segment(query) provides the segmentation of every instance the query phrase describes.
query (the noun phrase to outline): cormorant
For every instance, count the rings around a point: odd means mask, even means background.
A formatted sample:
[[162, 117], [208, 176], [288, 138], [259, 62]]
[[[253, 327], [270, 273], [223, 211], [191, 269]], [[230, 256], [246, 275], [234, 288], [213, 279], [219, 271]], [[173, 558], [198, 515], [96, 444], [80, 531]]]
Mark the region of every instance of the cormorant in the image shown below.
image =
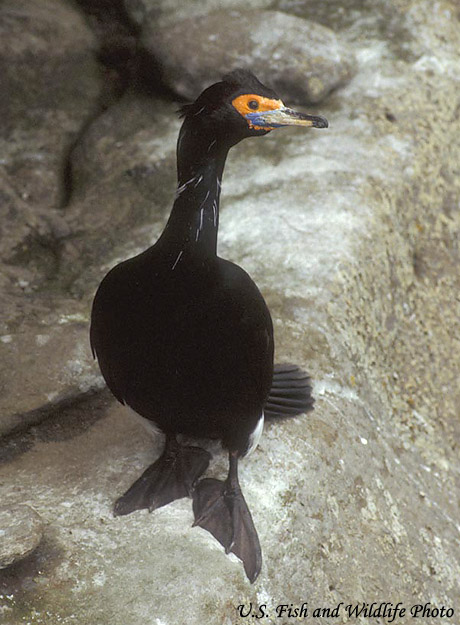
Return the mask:
[[[192, 496], [195, 523], [212, 533], [225, 548], [239, 557], [251, 582], [259, 575], [262, 560], [258, 536], [238, 482], [237, 461], [256, 446], [263, 427], [264, 415], [295, 415], [313, 408], [309, 377], [293, 365], [273, 365], [273, 329], [269, 310], [257, 286], [242, 268], [216, 255], [221, 180], [228, 149], [246, 137], [261, 136], [276, 128], [291, 125], [324, 128], [329, 124], [323, 117], [300, 113], [286, 107], [273, 90], [266, 87], [248, 70], [235, 70], [202, 92], [193, 104], [182, 107], [183, 122], [177, 144], [178, 189], [170, 217], [158, 241], [146, 251], [115, 266], [102, 280], [93, 302], [90, 337], [92, 349], [108, 387], [119, 401], [153, 423], [166, 435], [164, 452], [115, 504], [115, 515], [123, 515], [142, 508], [155, 509], [181, 497]], [[200, 447], [182, 444], [181, 437], [220, 439], [229, 454], [229, 472], [226, 480], [200, 479], [212, 456]]]

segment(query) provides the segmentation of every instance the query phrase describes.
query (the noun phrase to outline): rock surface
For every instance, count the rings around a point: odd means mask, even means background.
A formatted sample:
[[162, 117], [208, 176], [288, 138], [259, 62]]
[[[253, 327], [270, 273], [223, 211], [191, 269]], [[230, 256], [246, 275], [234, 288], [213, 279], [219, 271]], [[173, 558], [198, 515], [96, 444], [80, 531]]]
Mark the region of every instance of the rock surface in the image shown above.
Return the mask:
[[[2, 77], [2, 90], [9, 95], [1, 99], [2, 139], [2, 167], [18, 197], [26, 202], [32, 211], [37, 204], [51, 208], [59, 208], [65, 191], [63, 187], [63, 172], [68, 152], [86, 120], [95, 113], [100, 92], [99, 69], [95, 59], [96, 41], [81, 15], [69, 3], [56, 0], [7, 0], [1, 4], [0, 69]], [[2, 231], [8, 216], [14, 222], [15, 214], [11, 208], [2, 218]], [[16, 209], [20, 213], [21, 205]]]
[[270, 85], [292, 103], [319, 103], [334, 89], [349, 81], [353, 72], [354, 64], [353, 52], [348, 46], [340, 42], [331, 30], [321, 25], [277, 11], [247, 10], [222, 10], [208, 13], [204, 16], [194, 16], [159, 27], [154, 13], [144, 23], [142, 38], [144, 46], [159, 62], [163, 81], [185, 99], [191, 100], [208, 85], [219, 80], [224, 73], [240, 67], [249, 67], [262, 81]]
[[0, 570], [18, 562], [31, 554], [37, 547], [42, 539], [43, 531], [43, 523], [41, 518], [33, 509], [26, 505], [18, 504], [20, 505], [4, 506], [0, 507]]
[[102, 85], [99, 66], [95, 58], [97, 43], [83, 16], [69, 3], [55, 0], [7, 0], [0, 5], [0, 70], [2, 77], [2, 91], [9, 95], [0, 99], [0, 115], [2, 120], [0, 176], [1, 184], [0, 219], [0, 255], [3, 261], [0, 283], [2, 294], [2, 315], [0, 323], [0, 399], [1, 405], [0, 434], [38, 418], [44, 408], [54, 401], [79, 394], [88, 381], [77, 382], [79, 366], [65, 367], [77, 359], [77, 354], [86, 336], [86, 325], [81, 324], [82, 309], [79, 303], [49, 286], [59, 271], [62, 244], [72, 233], [62, 207], [67, 194], [66, 173], [69, 152], [88, 121], [98, 112]]
[[[0, 614], [6, 624], [153, 625], [241, 625], [238, 604], [266, 604], [269, 616], [259, 622], [277, 624], [276, 605], [309, 603], [309, 609], [359, 602], [386, 601], [449, 607], [456, 612], [441, 623], [457, 625], [460, 612], [459, 439], [459, 349], [460, 115], [458, 10], [454, 3], [405, 2], [357, 3], [346, 12], [341, 2], [314, 3], [307, 1], [277, 5], [307, 19], [314, 17], [339, 32], [356, 56], [359, 70], [348, 85], [332, 94], [320, 109], [330, 122], [329, 130], [303, 133], [290, 129], [238, 145], [230, 154], [223, 187], [219, 253], [248, 269], [262, 290], [272, 312], [276, 332], [277, 361], [295, 361], [313, 373], [317, 403], [312, 415], [268, 424], [258, 450], [241, 465], [241, 482], [260, 536], [264, 560], [261, 577], [250, 587], [239, 562], [226, 556], [210, 535], [192, 526], [191, 502], [184, 499], [155, 512], [112, 518], [114, 501], [159, 453], [161, 440], [149, 438], [104, 391], [55, 410], [38, 426], [3, 440], [0, 476], [2, 505], [31, 505], [47, 524], [41, 545], [30, 557], [0, 573]], [[167, 216], [174, 189], [173, 154], [178, 120], [172, 117], [172, 104], [131, 92], [90, 125], [72, 155], [73, 184], [65, 220], [73, 234], [64, 240], [59, 271], [45, 281], [49, 289], [21, 295], [40, 325], [53, 305], [49, 284], [82, 316], [61, 325], [63, 348], [46, 353], [48, 366], [68, 372], [67, 383], [94, 388], [100, 379], [90, 363], [86, 332], [89, 303], [95, 283], [114, 261], [133, 254], [156, 238]], [[66, 332], [76, 323], [81, 334], [71, 340], [79, 351], [72, 368], [64, 367]], [[10, 361], [11, 379], [17, 377], [17, 392], [33, 382], [33, 369]], [[34, 371], [47, 378], [39, 347], [25, 344], [17, 351], [40, 363]], [[215, 448], [209, 475], [224, 476], [226, 457]], [[3, 345], [15, 344], [16, 335], [3, 333]], [[441, 619], [428, 616], [419, 622], [440, 625]], [[370, 619], [361, 617], [346, 622], [367, 625]], [[398, 623], [414, 623], [408, 612]]]
[[[75, 277], [106, 257], [106, 262], [114, 262], [108, 256], [116, 244], [137, 245], [130, 230], [140, 230], [147, 222], [152, 230], [152, 222], [158, 219], [158, 226], [153, 228], [154, 232], [144, 233], [140, 245], [145, 246], [159, 234], [161, 226], [167, 218], [174, 195], [176, 183], [175, 160], [175, 148], [180, 121], [176, 113], [177, 105], [163, 102], [148, 96], [128, 92], [90, 126], [72, 155], [72, 197], [67, 210], [67, 219], [74, 232], [79, 232], [64, 250], [61, 272], [67, 283], [73, 284]], [[82, 291], [87, 292], [88, 279], [86, 275]], [[126, 232], [128, 236], [120, 237], [120, 232]]]
[[168, 23], [173, 24], [177, 21], [193, 17], [204, 16], [213, 11], [224, 9], [228, 11], [233, 10], [243, 10], [249, 8], [262, 10], [271, 8], [272, 4], [272, 0], [252, 0], [249, 6], [244, 0], [191, 0], [186, 3], [176, 0], [122, 0], [125, 8], [132, 21], [140, 27], [144, 25], [153, 18], [161, 25]]

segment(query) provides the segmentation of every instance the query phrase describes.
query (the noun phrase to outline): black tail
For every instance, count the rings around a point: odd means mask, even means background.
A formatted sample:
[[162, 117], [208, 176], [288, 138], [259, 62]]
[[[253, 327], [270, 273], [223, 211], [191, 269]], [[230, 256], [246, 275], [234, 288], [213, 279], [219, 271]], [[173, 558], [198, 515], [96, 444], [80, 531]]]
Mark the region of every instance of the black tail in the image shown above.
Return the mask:
[[314, 404], [314, 399], [311, 394], [312, 390], [311, 381], [310, 377], [297, 366], [290, 364], [278, 364], [274, 366], [272, 386], [264, 408], [264, 415], [269, 418], [289, 417], [313, 410]]

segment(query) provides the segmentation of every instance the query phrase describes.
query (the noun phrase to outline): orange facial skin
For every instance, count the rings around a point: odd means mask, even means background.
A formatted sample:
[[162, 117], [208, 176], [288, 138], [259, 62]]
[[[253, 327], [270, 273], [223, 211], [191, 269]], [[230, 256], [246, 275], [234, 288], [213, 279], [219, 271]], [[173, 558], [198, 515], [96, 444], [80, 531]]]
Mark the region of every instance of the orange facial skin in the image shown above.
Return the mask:
[[269, 130], [272, 128], [263, 127], [263, 128], [252, 124], [250, 120], [246, 118], [246, 114], [257, 112], [263, 112], [280, 109], [280, 108], [284, 107], [283, 101], [279, 100], [267, 98], [256, 94], [246, 94], [236, 97], [232, 102], [232, 104], [237, 111], [245, 118], [250, 128], [258, 130], [262, 129], [265, 130]]

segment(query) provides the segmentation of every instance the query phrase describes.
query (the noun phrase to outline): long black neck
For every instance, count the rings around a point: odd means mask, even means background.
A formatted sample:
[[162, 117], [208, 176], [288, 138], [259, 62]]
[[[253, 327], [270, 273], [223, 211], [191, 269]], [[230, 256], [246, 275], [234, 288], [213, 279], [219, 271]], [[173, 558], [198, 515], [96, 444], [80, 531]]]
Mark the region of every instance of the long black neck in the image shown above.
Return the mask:
[[226, 158], [230, 146], [190, 124], [185, 120], [180, 132], [177, 147], [178, 186], [172, 211], [164, 232], [163, 237], [179, 252], [188, 252], [196, 254], [216, 255], [221, 181]]

